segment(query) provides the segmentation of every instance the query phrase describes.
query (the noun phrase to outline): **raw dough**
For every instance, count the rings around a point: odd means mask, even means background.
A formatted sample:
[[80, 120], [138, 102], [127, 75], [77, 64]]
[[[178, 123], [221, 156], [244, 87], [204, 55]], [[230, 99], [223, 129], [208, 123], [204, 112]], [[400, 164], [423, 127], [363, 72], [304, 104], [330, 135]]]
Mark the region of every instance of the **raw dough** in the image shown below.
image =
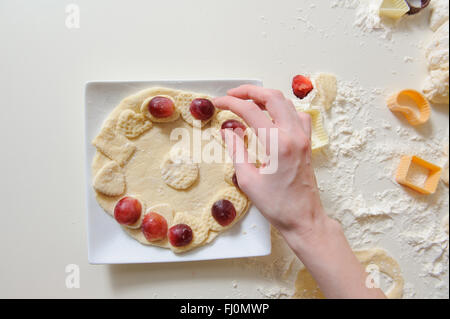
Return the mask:
[[449, 104], [449, 21], [447, 20], [433, 35], [432, 40], [426, 51], [426, 57], [428, 64], [429, 76], [426, 78], [423, 90], [424, 94], [431, 102], [439, 104]]
[[337, 80], [335, 75], [325, 73], [321, 73], [316, 77], [314, 81], [316, 94], [313, 99], [311, 103], [312, 106], [321, 106], [328, 110], [330, 109], [337, 96]]
[[[168, 96], [163, 94], [159, 94], [157, 90], [154, 95], [147, 98], [142, 104], [140, 110], [145, 116], [153, 122], [158, 123], [166, 123], [175, 121], [179, 118], [180, 114], [179, 110], [176, 106], [174, 98], [172, 96]], [[149, 112], [148, 107], [149, 102], [156, 96], [164, 97], [169, 99], [174, 103], [175, 107], [174, 113], [169, 117], [165, 118], [159, 118], [155, 117]]]
[[186, 122], [193, 126], [197, 123], [200, 123], [200, 126], [203, 127], [211, 121], [211, 119], [201, 121], [194, 118], [191, 113], [190, 111], [190, 107], [192, 100], [199, 98], [203, 98], [210, 99], [210, 97], [203, 95], [193, 93], [189, 92], [182, 92], [175, 97], [176, 104], [178, 107], [180, 111], [181, 115]]
[[[360, 251], [356, 251], [355, 253], [358, 259], [364, 267], [366, 267], [373, 264], [379, 267], [380, 272], [388, 276], [393, 280], [393, 284], [390, 289], [386, 293], [387, 297], [393, 299], [398, 299], [402, 298], [403, 294], [404, 280], [402, 276], [400, 267], [397, 262], [382, 249], [375, 248], [375, 249]], [[292, 298], [309, 299], [322, 299], [324, 297], [317, 284], [308, 271], [303, 267], [298, 273], [295, 285], [296, 290]]]
[[[167, 170], [164, 176], [170, 176], [170, 186], [163, 180], [161, 173], [161, 165], [173, 151], [173, 147], [178, 141], [171, 140], [171, 134], [173, 130], [178, 128], [185, 129], [190, 132], [191, 146], [193, 128], [187, 116], [178, 118], [171, 122], [153, 123], [152, 128], [147, 130], [133, 130], [125, 118], [130, 119], [138, 124], [143, 124], [135, 119], [141, 119], [142, 111], [149, 113], [142, 105], [151, 97], [163, 95], [174, 100], [176, 109], [180, 109], [178, 102], [181, 95], [183, 103], [188, 103], [188, 97], [206, 96], [199, 94], [158, 87], [144, 90], [126, 98], [112, 111], [102, 128], [98, 136], [94, 139], [93, 144], [97, 149], [92, 165], [93, 176], [97, 176], [101, 170], [113, 160], [120, 164], [120, 169], [125, 177], [125, 192], [119, 196], [113, 196], [102, 193], [95, 188], [97, 201], [104, 210], [111, 215], [118, 200], [123, 196], [133, 196], [138, 198], [145, 207], [152, 207], [146, 212], [153, 211], [158, 212], [166, 218], [169, 228], [178, 223], [185, 223], [192, 228], [194, 235], [193, 242], [187, 246], [179, 248], [172, 247], [167, 239], [157, 242], [148, 242], [140, 229], [121, 228], [142, 244], [151, 245], [172, 249], [175, 253], [181, 253], [211, 242], [223, 231], [231, 227], [220, 227], [211, 216], [211, 205], [218, 199], [228, 199], [234, 203], [238, 215], [232, 224], [237, 223], [245, 214], [248, 210], [250, 203], [244, 194], [225, 181], [224, 174], [224, 163], [203, 163], [195, 164], [197, 175], [191, 174], [194, 170], [191, 162], [185, 161], [181, 166], [185, 165], [188, 172], [176, 169], [173, 175], [173, 166], [163, 164], [163, 171]], [[184, 174], [188, 176], [187, 180], [195, 182], [181, 190], [171, 187], [172, 186], [180, 188], [179, 180], [185, 182], [185, 178], [173, 178]], [[211, 141], [202, 140], [202, 149]], [[217, 112], [213, 119], [217, 122], [216, 116], [222, 112]], [[153, 119], [147, 113], [146, 118]], [[129, 134], [129, 138], [125, 137], [125, 133]], [[129, 112], [134, 112], [136, 116]]]
[[120, 115], [118, 119], [117, 126], [117, 130], [122, 134], [128, 138], [131, 139], [137, 138], [152, 127], [152, 123], [146, 119], [142, 114], [138, 114], [133, 111], [128, 109], [123, 111]]
[[136, 147], [132, 144], [122, 135], [114, 130], [114, 122], [110, 121], [107, 121], [100, 133], [93, 141], [92, 143], [98, 150], [111, 159], [116, 161], [119, 165], [123, 166], [130, 158], [134, 153], [136, 151]]
[[125, 192], [125, 178], [119, 165], [115, 162], [110, 162], [101, 168], [96, 175], [93, 182], [93, 186], [95, 190], [105, 195], [110, 196], [119, 196]]
[[194, 163], [192, 159], [188, 155], [184, 153], [174, 154], [173, 149], [170, 155], [169, 154], [161, 164], [161, 176], [164, 182], [168, 185], [175, 189], [182, 190], [188, 189], [198, 178], [198, 164]]

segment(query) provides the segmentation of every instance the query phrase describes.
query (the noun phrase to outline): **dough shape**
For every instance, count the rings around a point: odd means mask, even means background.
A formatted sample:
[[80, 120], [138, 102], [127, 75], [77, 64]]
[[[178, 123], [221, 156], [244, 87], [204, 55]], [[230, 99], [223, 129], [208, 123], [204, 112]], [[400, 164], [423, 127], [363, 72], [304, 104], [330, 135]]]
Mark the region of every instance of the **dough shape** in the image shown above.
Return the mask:
[[316, 77], [314, 81], [316, 94], [312, 100], [311, 105], [316, 106], [321, 106], [328, 110], [330, 109], [337, 96], [337, 80], [334, 74], [321, 73]]
[[152, 127], [152, 122], [145, 119], [145, 118], [142, 114], [138, 114], [131, 110], [127, 109], [127, 110], [122, 111], [118, 119], [117, 126], [117, 130], [129, 139], [133, 139], [138, 137], [144, 133]]
[[171, 187], [178, 190], [183, 190], [187, 189], [194, 184], [198, 177], [199, 171], [198, 164], [194, 163], [192, 159], [185, 152], [176, 150], [172, 150], [168, 156], [164, 159], [161, 165], [161, 176], [164, 182]]
[[433, 35], [432, 40], [426, 50], [426, 57], [428, 64], [429, 75], [426, 79], [424, 84], [423, 91], [428, 100], [437, 104], [449, 104], [449, 23], [447, 20]]
[[[241, 201], [234, 199], [239, 214], [233, 223], [237, 223], [246, 213], [250, 204], [244, 194], [239, 192], [235, 186], [227, 183], [224, 178], [224, 164], [212, 163], [192, 163], [191, 157], [170, 137], [173, 130], [178, 128], [189, 131], [192, 136], [194, 128], [186, 120], [179, 118], [172, 122], [160, 123], [152, 123], [152, 127], [130, 141], [123, 133], [130, 132], [131, 126], [125, 130], [126, 125], [119, 125], [119, 118], [126, 118], [133, 112], [138, 115], [137, 119], [142, 119], [141, 108], [145, 101], [154, 96], [167, 96], [174, 99], [182, 93], [186, 96], [200, 96], [199, 94], [166, 88], [156, 87], [143, 90], [125, 98], [119, 104], [109, 115], [103, 126], [99, 135], [94, 139], [93, 144], [98, 148], [92, 163], [92, 175], [96, 177], [103, 168], [114, 160], [123, 174], [126, 181], [125, 192], [116, 197], [108, 196], [95, 189], [97, 202], [107, 213], [113, 216], [115, 206], [119, 198], [126, 196], [132, 196], [138, 198], [144, 207], [151, 207], [144, 212], [155, 210], [167, 219], [169, 228], [177, 223], [186, 223], [194, 230], [194, 240], [188, 246], [173, 248], [167, 239], [155, 242], [148, 242], [142, 232], [140, 227], [144, 214], [138, 224], [130, 226], [139, 228], [120, 227], [128, 234], [143, 245], [154, 246], [170, 249], [176, 253], [182, 253], [212, 242], [225, 228], [213, 231], [210, 227], [210, 215], [203, 214], [206, 209], [210, 212], [212, 199], [223, 193], [223, 198], [242, 197]], [[194, 183], [184, 191], [168, 186], [161, 176], [161, 166], [164, 166], [165, 176], [171, 176], [175, 187], [180, 186], [174, 176], [186, 176]], [[182, 159], [175, 167], [175, 175], [169, 174], [171, 165], [161, 165], [168, 158], [173, 159], [172, 155], [176, 161], [178, 155]], [[202, 141], [202, 152], [211, 141]], [[239, 195], [225, 194], [228, 190], [233, 190]], [[195, 171], [195, 178], [188, 172]], [[179, 182], [183, 182], [183, 178], [179, 178]], [[180, 172], [176, 166], [181, 166]]]
[[129, 197], [133, 197], [137, 199], [138, 199], [141, 204], [142, 212], [141, 210], [141, 215], [139, 219], [135, 224], [131, 225], [121, 225], [122, 228], [126, 230], [127, 229], [137, 230], [138, 229], [140, 230], [145, 213], [146, 210], [144, 202], [137, 196], [132, 195]]
[[101, 152], [111, 159], [117, 162], [122, 167], [130, 158], [134, 153], [136, 151], [136, 147], [126, 138], [120, 134], [116, 134], [113, 123], [114, 122], [110, 121], [105, 124], [100, 133], [93, 141], [92, 144]]
[[188, 225], [192, 229], [193, 233], [193, 238], [192, 242], [188, 245], [183, 247], [177, 247], [171, 246], [171, 249], [175, 252], [183, 252], [191, 249], [200, 245], [204, 243], [208, 236], [209, 229], [208, 224], [204, 222], [202, 218], [187, 212], [176, 212], [173, 222], [173, 225], [184, 224]]
[[[180, 113], [176, 106], [175, 99], [170, 96], [160, 94], [162, 95], [157, 95], [151, 96], [144, 100], [144, 101], [141, 106], [140, 110], [142, 114], [143, 114], [154, 123], [167, 123], [176, 121], [180, 116]], [[164, 97], [170, 99], [174, 104], [175, 108], [174, 112], [170, 117], [164, 118], [159, 118], [155, 117], [149, 112], [148, 107], [149, 102], [156, 97]]]
[[192, 126], [194, 126], [194, 123], [200, 123], [201, 127], [203, 127], [210, 122], [214, 115], [210, 119], [206, 120], [198, 120], [193, 117], [190, 111], [190, 107], [191, 103], [194, 99], [201, 98], [207, 99], [211, 100], [211, 97], [204, 95], [197, 94], [188, 92], [182, 92], [175, 97], [175, 102], [178, 109], [180, 110], [181, 115], [182, 119]]
[[221, 131], [222, 125], [225, 122], [229, 120], [236, 120], [244, 124], [247, 128], [246, 132], [248, 137], [248, 135], [251, 131], [246, 124], [243, 119], [238, 116], [234, 113], [230, 111], [226, 110], [224, 110], [216, 113], [211, 122], [211, 129], [213, 137], [219, 142], [220, 142], [222, 146], [226, 147], [226, 143], [222, 137]]
[[[230, 187], [218, 193], [211, 201], [209, 206], [204, 209], [203, 215], [203, 219], [205, 219], [211, 230], [215, 231], [219, 231], [230, 228], [239, 220], [241, 216], [248, 208], [249, 202], [245, 195], [238, 190], [234, 187]], [[211, 210], [213, 204], [220, 200], [228, 200], [233, 204], [236, 211], [236, 217], [234, 221], [228, 226], [224, 227], [217, 222], [212, 215]]]
[[93, 182], [93, 186], [95, 190], [107, 196], [113, 197], [122, 195], [125, 191], [125, 177], [119, 165], [115, 162], [110, 162], [100, 169], [96, 175]]
[[232, 186], [234, 186], [234, 184], [232, 180], [233, 176], [235, 173], [234, 165], [230, 163], [226, 163], [224, 166], [224, 178], [226, 182]]
[[[379, 271], [389, 277], [393, 280], [393, 284], [390, 289], [386, 292], [386, 296], [391, 299], [402, 299], [403, 293], [404, 281], [399, 264], [382, 249], [376, 248], [362, 251], [356, 251], [355, 253], [358, 259], [365, 268], [370, 265], [373, 264], [379, 267]], [[303, 267], [298, 273], [295, 285], [296, 290], [292, 298], [307, 299], [321, 299], [325, 298], [317, 285], [317, 284], [305, 267]]]

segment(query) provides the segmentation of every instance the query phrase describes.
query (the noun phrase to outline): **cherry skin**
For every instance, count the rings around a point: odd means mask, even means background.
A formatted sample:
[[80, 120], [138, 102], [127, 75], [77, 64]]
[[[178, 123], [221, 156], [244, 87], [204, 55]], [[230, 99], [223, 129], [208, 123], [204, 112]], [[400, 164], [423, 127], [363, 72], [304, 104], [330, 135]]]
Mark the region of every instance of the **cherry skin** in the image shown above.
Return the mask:
[[146, 214], [143, 220], [142, 225], [142, 231], [146, 239], [151, 242], [160, 240], [165, 239], [167, 235], [168, 227], [167, 222], [165, 218], [159, 214], [154, 212], [151, 212]]
[[219, 200], [213, 204], [211, 211], [213, 217], [221, 226], [225, 227], [231, 224], [235, 218], [236, 216], [236, 211], [234, 206], [230, 201], [226, 200]]
[[168, 234], [169, 240], [172, 246], [177, 247], [182, 247], [187, 245], [192, 242], [193, 237], [193, 233], [192, 228], [185, 224], [179, 224], [174, 226], [173, 226], [169, 229], [169, 233]]
[[142, 210], [142, 206], [140, 202], [136, 198], [130, 197], [124, 197], [117, 203], [114, 209], [114, 216], [117, 222], [122, 225], [128, 225], [128, 226], [136, 224], [139, 220], [141, 216]]
[[221, 127], [223, 130], [228, 129], [237, 130], [235, 129], [240, 129], [243, 131], [247, 130], [246, 129], [246, 126], [241, 122], [237, 120], [228, 120], [223, 123]]
[[175, 111], [175, 107], [173, 102], [171, 99], [164, 97], [160, 96], [156, 96], [158, 97], [155, 97], [149, 102], [148, 107], [149, 112], [155, 117], [158, 118], [167, 118], [173, 115]]
[[198, 120], [207, 120], [211, 118], [214, 114], [215, 107], [211, 101], [207, 99], [203, 99], [199, 98], [200, 99], [194, 99], [191, 103], [190, 107], [190, 111], [194, 118]]

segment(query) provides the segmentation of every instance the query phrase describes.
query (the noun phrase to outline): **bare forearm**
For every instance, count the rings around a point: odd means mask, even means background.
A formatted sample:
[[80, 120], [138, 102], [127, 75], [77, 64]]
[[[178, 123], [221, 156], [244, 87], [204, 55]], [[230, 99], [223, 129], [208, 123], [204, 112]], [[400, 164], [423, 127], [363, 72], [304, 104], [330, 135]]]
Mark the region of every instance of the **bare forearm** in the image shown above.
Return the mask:
[[351, 249], [347, 241], [340, 225], [335, 221], [325, 216], [322, 218], [318, 218], [308, 231], [297, 232], [294, 230], [282, 233], [290, 246], [304, 264], [316, 281], [324, 295], [328, 298], [353, 298], [357, 299], [368, 298], [385, 298], [384, 293], [380, 289], [372, 288], [367, 288], [365, 283], [367, 274]]

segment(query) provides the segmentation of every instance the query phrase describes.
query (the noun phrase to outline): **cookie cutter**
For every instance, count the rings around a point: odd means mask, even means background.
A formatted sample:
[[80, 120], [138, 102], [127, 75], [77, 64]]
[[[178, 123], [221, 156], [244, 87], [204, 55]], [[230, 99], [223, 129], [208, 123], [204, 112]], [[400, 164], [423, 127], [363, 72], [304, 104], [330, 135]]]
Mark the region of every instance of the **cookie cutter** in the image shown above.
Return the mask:
[[[441, 167], [437, 166], [422, 159], [416, 156], [403, 156], [398, 167], [396, 177], [396, 181], [400, 184], [404, 186], [408, 187], [420, 193], [428, 195], [433, 194], [436, 190], [439, 183], [442, 171]], [[428, 170], [428, 175], [423, 185], [417, 185], [412, 181], [408, 178], [411, 168], [413, 164], [417, 165]]]
[[411, 8], [405, 0], [383, 0], [380, 7], [379, 12], [380, 16], [385, 16], [394, 19], [398, 19], [402, 17], [406, 14], [411, 11]]
[[311, 137], [311, 147], [313, 151], [317, 150], [329, 144], [329, 137], [324, 127], [322, 118], [322, 114], [319, 109], [311, 108], [307, 109], [300, 106], [296, 106], [296, 110], [309, 114], [311, 117], [312, 130]]
[[[420, 92], [410, 89], [406, 89], [408, 90], [403, 90], [395, 94], [388, 98], [387, 103], [388, 106], [391, 111], [401, 113], [411, 125], [415, 126], [420, 125], [425, 123], [429, 120], [431, 113], [431, 108], [429, 103], [425, 97]], [[408, 97], [413, 100], [419, 111], [419, 115], [417, 115], [415, 110], [408, 106], [401, 105], [399, 101], [401, 97]]]

